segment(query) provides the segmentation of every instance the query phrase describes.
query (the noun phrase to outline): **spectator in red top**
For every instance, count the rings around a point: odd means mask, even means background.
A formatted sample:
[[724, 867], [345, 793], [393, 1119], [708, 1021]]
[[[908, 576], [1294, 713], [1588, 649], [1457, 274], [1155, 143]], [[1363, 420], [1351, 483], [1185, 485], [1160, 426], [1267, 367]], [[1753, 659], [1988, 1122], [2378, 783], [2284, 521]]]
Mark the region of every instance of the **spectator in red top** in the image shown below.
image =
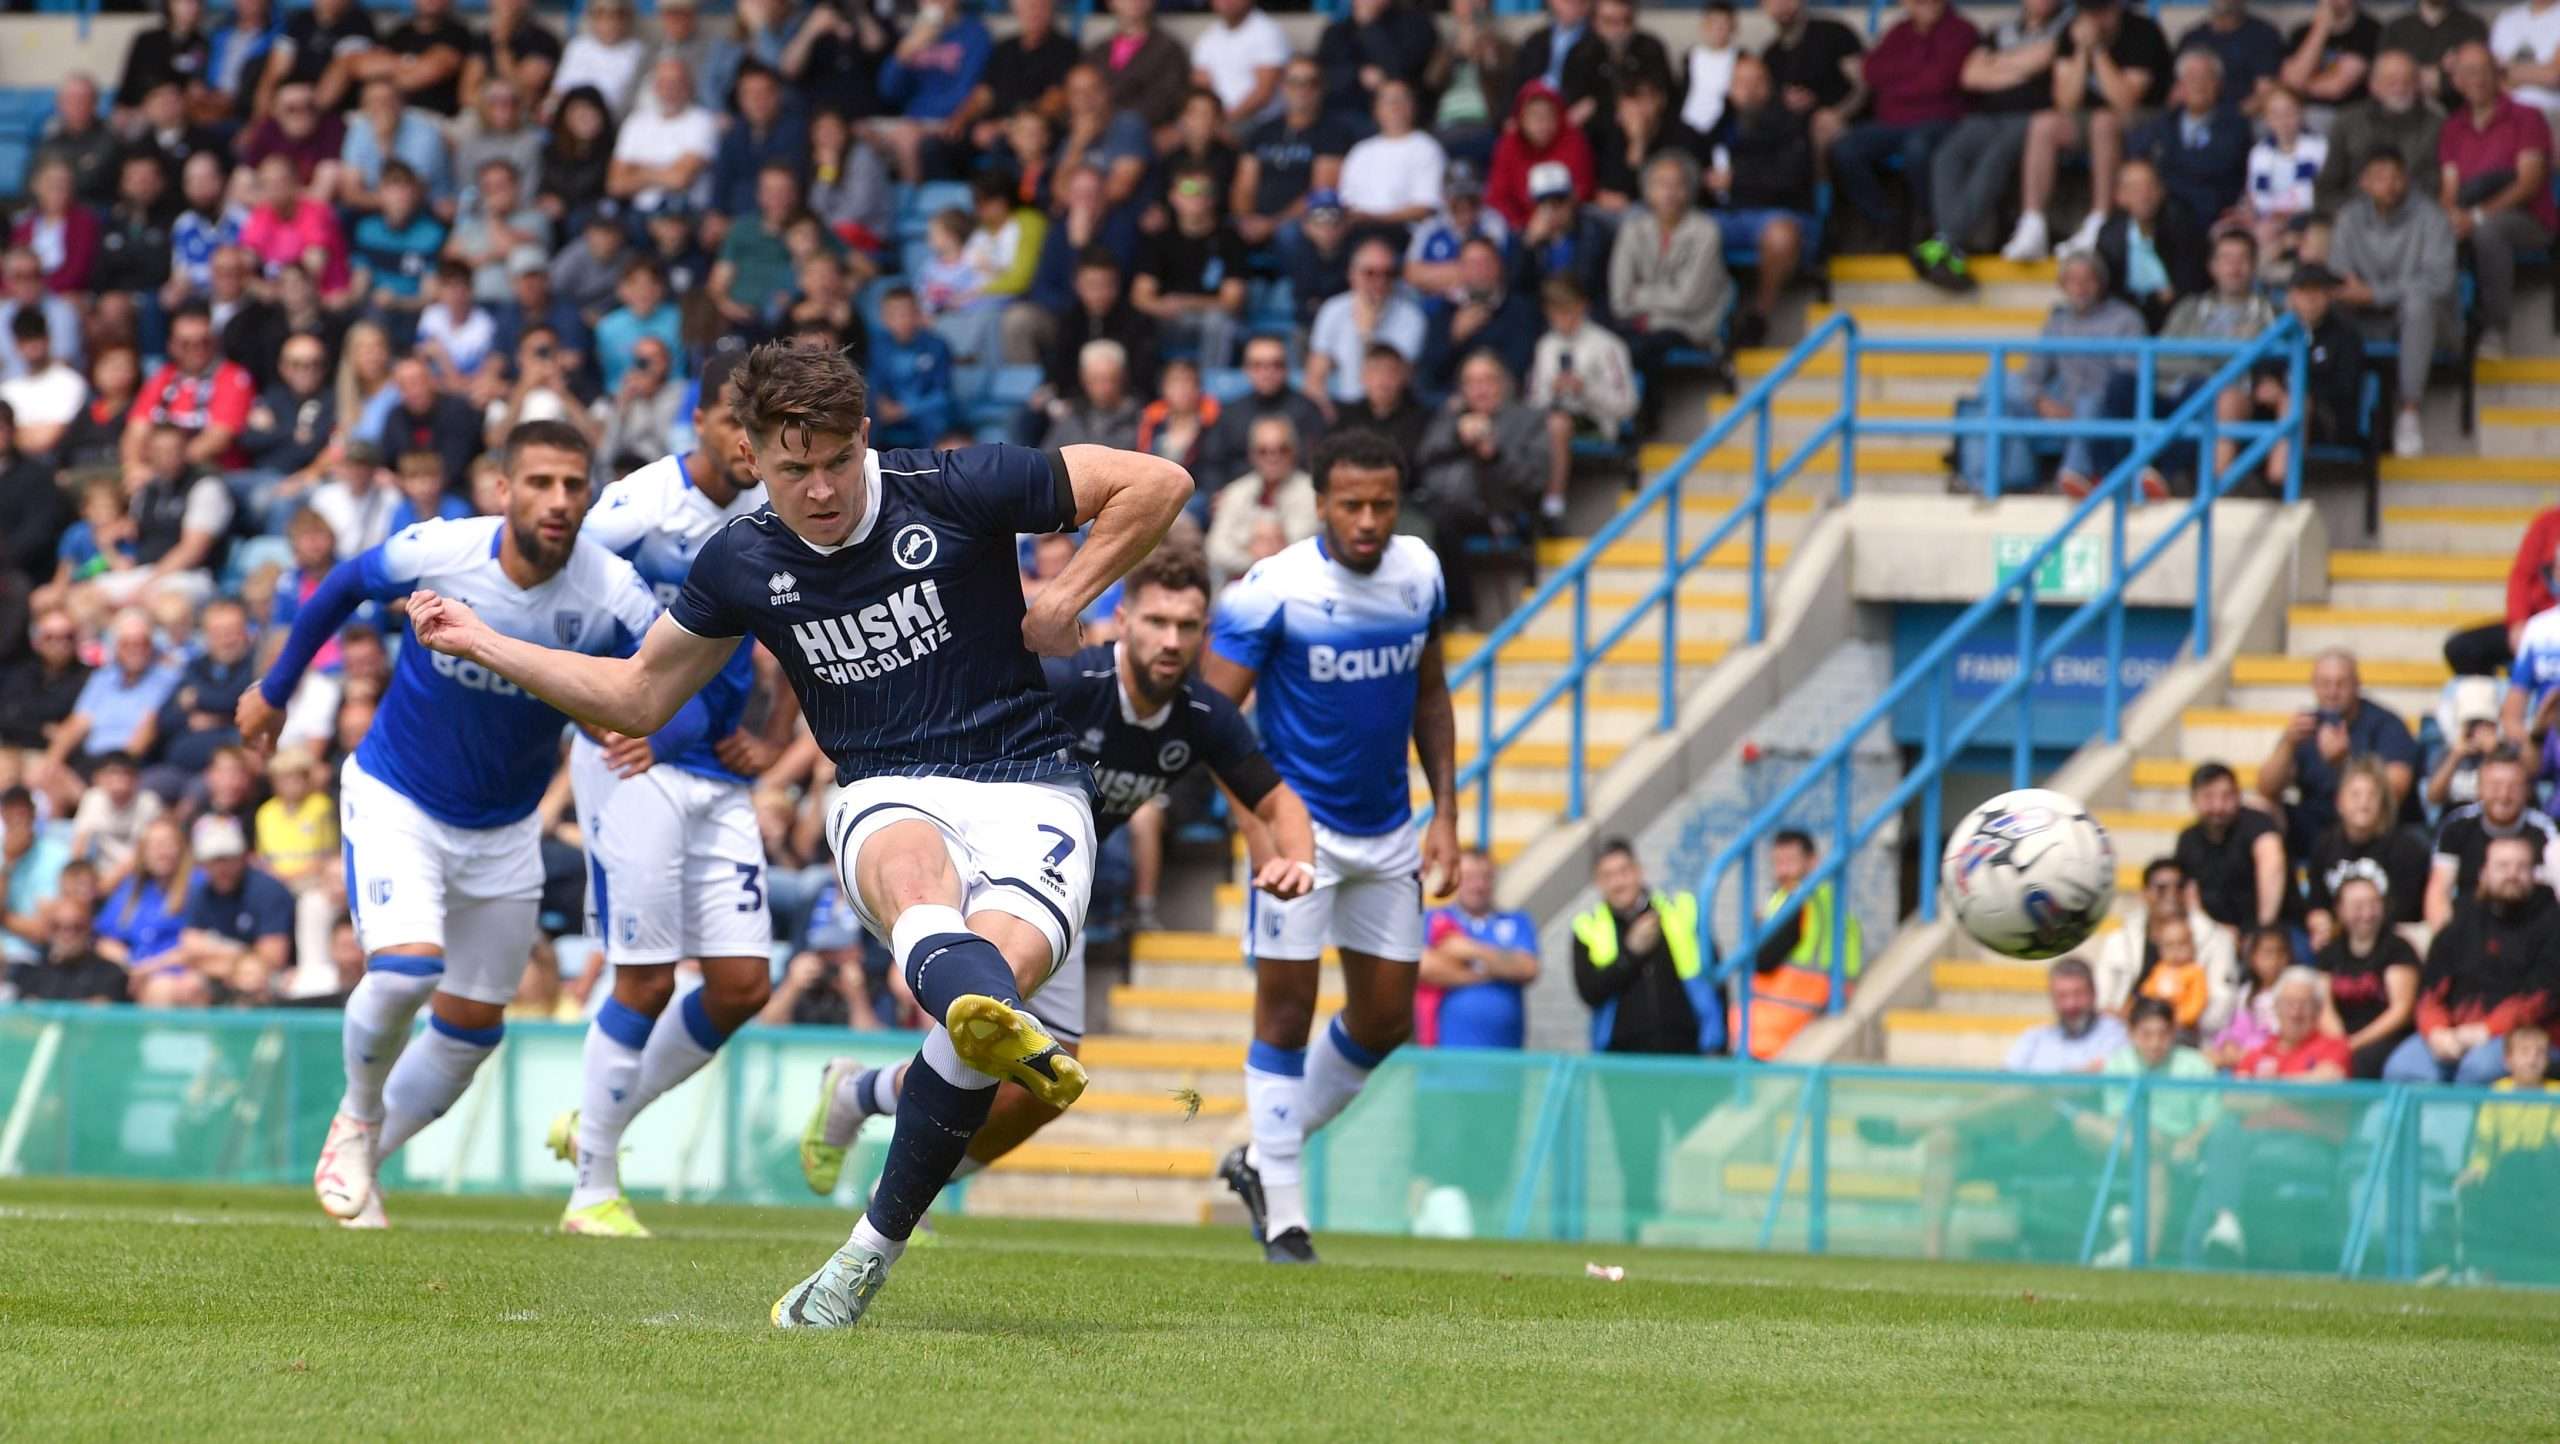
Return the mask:
[[1513, 104], [1512, 118], [1494, 147], [1484, 198], [1515, 230], [1525, 228], [1536, 206], [1529, 194], [1528, 177], [1535, 167], [1550, 160], [1564, 165], [1573, 177], [1575, 200], [1588, 201], [1595, 188], [1595, 162], [1586, 136], [1566, 115], [1560, 93], [1543, 81], [1532, 81], [1521, 88]]
[[68, 162], [56, 159], [39, 164], [30, 181], [32, 204], [12, 228], [12, 245], [33, 250], [43, 263], [47, 288], [57, 294], [89, 292], [92, 272], [99, 253], [102, 231], [98, 216], [74, 196], [74, 173]]
[[2554, 561], [2560, 561], [2560, 505], [2542, 510], [2529, 524], [2510, 569], [2507, 582], [2505, 620], [2456, 632], [2444, 643], [2444, 658], [2454, 673], [2466, 676], [2497, 676], [2514, 661], [2516, 646], [2528, 619], [2560, 602], [2553, 589]]
[[168, 359], [143, 386], [129, 415], [121, 449], [122, 464], [129, 477], [142, 474], [144, 444], [154, 428], [166, 425], [186, 435], [185, 460], [196, 467], [234, 469], [248, 464], [237, 444], [255, 400], [255, 383], [246, 368], [218, 357], [210, 309], [200, 300], [181, 305], [169, 320]]
[[[1868, 117], [1830, 144], [1831, 173], [1840, 198], [1838, 213], [1890, 228], [1884, 248], [1902, 251], [1919, 235], [1928, 235], [1930, 157], [1935, 147], [1965, 114], [1964, 63], [1980, 41], [1979, 31], [1945, 0], [1904, 0], [1904, 14], [1863, 58], [1863, 77], [1872, 102]], [[1912, 205], [1897, 214], [1884, 191], [1881, 170], [1898, 155]]]
[[2506, 350], [2504, 319], [2513, 312], [2516, 254], [2549, 247], [2560, 220], [2549, 180], [2553, 138], [2550, 125], [2541, 113], [2505, 95], [2494, 59], [2485, 43], [2471, 42], [2455, 49], [2445, 65], [2456, 99], [2445, 119], [2439, 136], [2440, 198], [2458, 240], [2470, 242], [2478, 286], [2478, 304], [2483, 323], [2476, 354], [2489, 359], [2503, 358]]
[[2420, 983], [2415, 1034], [2396, 1048], [2383, 1067], [2383, 1079], [2396, 1082], [2449, 1082], [2483, 1087], [2505, 1075], [2504, 1035], [2520, 1026], [2543, 1023], [2552, 1011], [2560, 975], [2560, 903], [2534, 879], [2540, 855], [2530, 835], [2492, 838], [2484, 854], [2476, 901], [2461, 903], [2430, 945]]

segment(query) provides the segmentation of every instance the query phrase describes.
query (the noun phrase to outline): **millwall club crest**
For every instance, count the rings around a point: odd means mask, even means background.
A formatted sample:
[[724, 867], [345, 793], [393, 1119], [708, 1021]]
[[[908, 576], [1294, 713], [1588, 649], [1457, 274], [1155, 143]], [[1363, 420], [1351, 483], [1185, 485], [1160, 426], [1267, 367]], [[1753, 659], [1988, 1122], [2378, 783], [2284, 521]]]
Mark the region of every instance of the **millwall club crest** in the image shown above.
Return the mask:
[[892, 558], [899, 567], [911, 571], [920, 570], [932, 564], [938, 553], [938, 538], [930, 528], [922, 524], [910, 524], [897, 531], [892, 542]]
[[562, 647], [573, 648], [577, 645], [583, 633], [585, 618], [581, 613], [566, 611], [555, 611], [552, 619], [555, 636]]
[[1158, 760], [1160, 770], [1168, 774], [1180, 773], [1191, 759], [1191, 746], [1186, 740], [1176, 739], [1166, 743], [1160, 748]]

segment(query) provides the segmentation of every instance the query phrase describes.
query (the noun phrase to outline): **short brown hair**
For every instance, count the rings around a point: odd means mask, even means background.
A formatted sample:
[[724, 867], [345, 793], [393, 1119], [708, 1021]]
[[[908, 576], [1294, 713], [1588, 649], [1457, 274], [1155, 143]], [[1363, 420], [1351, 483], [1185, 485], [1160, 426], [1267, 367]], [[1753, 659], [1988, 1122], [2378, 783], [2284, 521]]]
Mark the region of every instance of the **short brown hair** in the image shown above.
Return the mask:
[[1195, 549], [1175, 543], [1163, 543], [1144, 558], [1123, 578], [1123, 601], [1133, 602], [1145, 588], [1153, 587], [1173, 591], [1196, 590], [1206, 598], [1212, 593], [1205, 558]]
[[504, 438], [499, 466], [510, 478], [523, 451], [533, 447], [553, 449], [577, 455], [592, 465], [595, 453], [593, 443], [575, 427], [562, 420], [544, 419], [518, 423]]
[[795, 427], [806, 437], [821, 434], [857, 435], [866, 417], [866, 387], [860, 371], [841, 352], [800, 349], [776, 342], [755, 346], [737, 366], [728, 381], [727, 399], [736, 422], [754, 439], [780, 438]]

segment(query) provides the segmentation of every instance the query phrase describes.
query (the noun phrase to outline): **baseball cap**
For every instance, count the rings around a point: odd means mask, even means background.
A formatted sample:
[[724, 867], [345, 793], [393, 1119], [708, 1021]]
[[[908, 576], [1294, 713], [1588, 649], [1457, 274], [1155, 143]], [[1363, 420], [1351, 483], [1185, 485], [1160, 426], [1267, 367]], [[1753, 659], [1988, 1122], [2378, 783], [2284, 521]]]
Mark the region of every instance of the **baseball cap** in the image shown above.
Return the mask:
[[1319, 188], [1310, 191], [1307, 197], [1307, 209], [1309, 217], [1328, 212], [1338, 218], [1346, 211], [1338, 191], [1331, 188]]
[[1527, 178], [1528, 193], [1533, 202], [1571, 196], [1575, 189], [1572, 172], [1567, 165], [1558, 161], [1545, 161], [1532, 167]]
[[209, 815], [196, 820], [191, 833], [191, 846], [196, 859], [201, 862], [240, 857], [246, 854], [245, 839], [241, 828], [237, 822], [225, 816]]
[[1484, 190], [1484, 183], [1474, 164], [1464, 159], [1450, 161], [1444, 171], [1443, 186], [1444, 195], [1463, 195], [1480, 198]]

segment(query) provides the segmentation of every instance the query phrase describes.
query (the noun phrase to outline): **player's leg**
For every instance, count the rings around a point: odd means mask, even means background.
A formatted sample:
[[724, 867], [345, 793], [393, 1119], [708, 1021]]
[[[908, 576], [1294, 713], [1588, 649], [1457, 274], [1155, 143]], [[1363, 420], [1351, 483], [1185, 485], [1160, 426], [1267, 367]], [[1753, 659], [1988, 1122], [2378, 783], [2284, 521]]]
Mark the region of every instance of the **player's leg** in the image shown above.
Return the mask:
[[1303, 897], [1284, 901], [1249, 892], [1245, 947], [1255, 973], [1254, 1029], [1243, 1070], [1249, 1141], [1223, 1158], [1217, 1175], [1244, 1205], [1252, 1233], [1271, 1261], [1300, 1261], [1307, 1232], [1301, 1161], [1304, 1133], [1301, 1094], [1309, 1037], [1318, 997], [1322, 948], [1332, 920], [1339, 876], [1330, 869], [1324, 828], [1317, 828], [1317, 886]]
[[[801, 1154], [804, 1179], [814, 1193], [833, 1193], [847, 1154], [864, 1121], [873, 1116], [894, 1116], [908, 1063], [870, 1067], [853, 1058], [840, 1058], [828, 1063], [817, 1103], [803, 1136]], [[954, 1179], [971, 1175], [1007, 1154], [1064, 1113], [1009, 1081], [1000, 1085], [988, 1120], [975, 1134]], [[1067, 959], [1025, 1004], [1066, 1055], [1078, 1058], [1085, 1025], [1085, 946], [1081, 931], [1069, 946]]]
[[393, 1068], [384, 1088], [385, 1117], [378, 1151], [385, 1158], [450, 1109], [504, 1038], [504, 1008], [515, 997], [538, 932], [538, 895], [497, 898], [457, 898], [448, 907], [446, 933], [449, 952], [445, 979], [429, 1002], [429, 1025]]
[[[1046, 788], [959, 783], [937, 779], [883, 779], [844, 790], [829, 821], [851, 898], [873, 932], [885, 935], [919, 1006], [942, 1023], [930, 1031], [899, 1092], [896, 1128], [869, 1204], [846, 1244], [819, 1271], [777, 1300], [770, 1316], [779, 1327], [843, 1327], [859, 1320], [923, 1214], [963, 1158], [969, 1140], [986, 1121], [1001, 1076], [1062, 1107], [1081, 1093], [1085, 1075], [1021, 1006], [1023, 993], [1046, 978], [1081, 919], [1092, 849], [1091, 815], [1082, 795]], [[1031, 892], [1016, 833], [1057, 850], [1031, 854], [1044, 881], [1055, 879], [1056, 902]], [[1049, 915], [1035, 921], [1025, 915], [1035, 904]]]
[[1304, 1130], [1311, 1135], [1338, 1116], [1363, 1089], [1371, 1073], [1388, 1053], [1411, 1037], [1417, 962], [1383, 957], [1346, 946], [1339, 952], [1345, 984], [1345, 1005], [1309, 1047], [1303, 1095]]
[[414, 1019], [445, 976], [441, 832], [405, 799], [366, 775], [351, 758], [342, 767], [340, 812], [345, 889], [352, 919], [367, 957], [367, 970], [351, 992], [341, 1019], [345, 1089], [314, 1171], [314, 1189], [325, 1211], [344, 1221], [380, 1211], [373, 1199], [387, 1080], [408, 1044]]
[[[765, 893], [761, 843], [745, 791], [665, 768], [625, 782], [609, 806], [609, 836], [647, 839], [657, 858], [645, 862], [613, 847], [602, 879], [610, 890], [593, 905], [616, 966], [616, 992], [590, 1028], [586, 1085], [580, 1110], [566, 1131], [574, 1136], [579, 1180], [562, 1219], [563, 1231], [645, 1237], [621, 1190], [618, 1167], [622, 1138], [631, 1121], [652, 1102], [705, 1067], [728, 1037], [760, 1011], [770, 995], [771, 921]], [[703, 984], [672, 1004], [672, 955], [700, 957]], [[636, 901], [612, 880], [636, 878], [652, 883]], [[624, 997], [624, 978], [636, 981], [632, 996]], [[681, 849], [666, 846], [671, 836], [684, 839]], [[631, 826], [642, 815], [659, 825]]]

